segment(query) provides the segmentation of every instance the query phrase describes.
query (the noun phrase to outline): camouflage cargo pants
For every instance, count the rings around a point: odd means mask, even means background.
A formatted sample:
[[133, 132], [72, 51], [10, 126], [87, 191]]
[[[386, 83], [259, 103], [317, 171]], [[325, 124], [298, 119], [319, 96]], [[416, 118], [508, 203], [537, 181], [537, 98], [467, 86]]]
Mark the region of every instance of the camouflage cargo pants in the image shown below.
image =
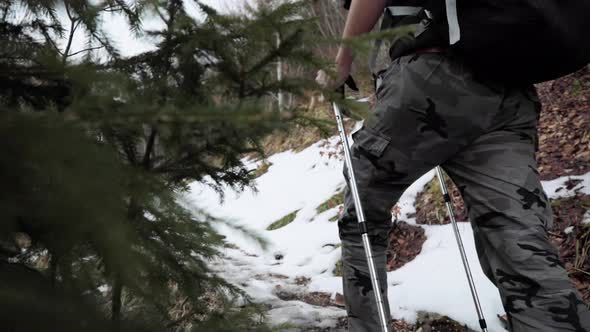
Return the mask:
[[[364, 207], [382, 289], [386, 289], [385, 263], [388, 232], [391, 226], [390, 209], [409, 185], [427, 171], [440, 164], [460, 189], [467, 206], [481, 266], [488, 277], [499, 289], [512, 331], [590, 331], [590, 315], [559, 261], [556, 250], [548, 240], [547, 229], [553, 224], [550, 204], [541, 186], [534, 156], [537, 137], [536, 128], [540, 107], [534, 88], [515, 89], [476, 80], [460, 62], [440, 53], [398, 58], [381, 76], [383, 82], [377, 89], [377, 104], [374, 117], [366, 120], [363, 128], [353, 134], [352, 158], [361, 198]], [[377, 332], [379, 328], [372, 290], [351, 194], [346, 190], [344, 212], [338, 223], [343, 252], [343, 285], [350, 332]]]

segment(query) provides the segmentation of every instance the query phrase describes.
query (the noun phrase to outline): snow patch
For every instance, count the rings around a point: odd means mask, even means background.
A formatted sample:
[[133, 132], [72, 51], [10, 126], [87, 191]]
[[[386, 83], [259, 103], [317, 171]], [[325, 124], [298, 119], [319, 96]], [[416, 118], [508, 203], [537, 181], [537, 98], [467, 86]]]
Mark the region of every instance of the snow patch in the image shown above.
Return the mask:
[[406, 221], [410, 224], [416, 224], [415, 218], [408, 217], [416, 212], [414, 203], [418, 194], [422, 191], [425, 185], [429, 182], [435, 177], [435, 173], [434, 169], [426, 173], [413, 183], [404, 193], [400, 199], [397, 204], [400, 208], [400, 219]]
[[111, 289], [109, 285], [105, 284], [102, 285], [98, 287], [97, 288], [98, 291], [104, 294], [105, 294], [111, 290], [109, 289]]
[[[409, 321], [415, 321], [414, 314], [418, 311], [428, 311], [438, 313], [449, 317], [469, 326], [472, 330], [479, 330], [479, 323], [451, 224], [446, 225], [423, 225], [427, 239], [424, 243], [421, 253], [413, 260], [397, 270], [388, 274], [388, 295], [392, 313], [395, 318], [403, 318]], [[458, 223], [459, 230], [464, 244], [484, 314], [490, 331], [505, 331], [495, 316], [504, 312], [497, 288], [485, 276], [479, 264], [473, 238], [473, 232], [469, 223]]]
[[[339, 317], [343, 316], [341, 309], [333, 308], [328, 307], [328, 308], [313, 306], [303, 302], [297, 301], [291, 301], [291, 304], [271, 309], [268, 313], [271, 324], [276, 325], [287, 323], [297, 326], [312, 326], [320, 328], [327, 328], [335, 326]], [[297, 328], [290, 330], [283, 330], [286, 331], [301, 331]]]
[[[577, 192], [584, 193], [582, 194], [590, 195], [590, 172], [583, 175], [575, 176], [568, 176], [560, 177], [556, 179], [548, 181], [542, 181], [543, 187], [546, 193], [550, 199], [564, 198], [571, 197], [575, 196]], [[571, 180], [580, 182], [576, 184], [576, 185], [569, 189], [567, 189], [567, 184], [565, 183]]]

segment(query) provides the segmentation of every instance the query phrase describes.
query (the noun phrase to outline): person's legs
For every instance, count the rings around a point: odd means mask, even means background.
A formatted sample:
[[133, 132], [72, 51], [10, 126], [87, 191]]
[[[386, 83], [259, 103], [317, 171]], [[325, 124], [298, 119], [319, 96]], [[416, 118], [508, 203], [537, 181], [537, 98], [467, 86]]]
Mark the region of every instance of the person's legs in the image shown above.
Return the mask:
[[[441, 55], [423, 55], [419, 57], [402, 57], [383, 76], [383, 84], [378, 88], [376, 114], [363, 128], [353, 135], [352, 158], [384, 297], [387, 303], [386, 291], [385, 254], [391, 221], [390, 209], [407, 187], [421, 175], [441, 163], [463, 191], [472, 222], [481, 265], [488, 276], [499, 288], [513, 331], [590, 331], [589, 314], [559, 263], [555, 249], [548, 242], [546, 230], [551, 222], [549, 204], [540, 185], [533, 154], [538, 106], [533, 101], [533, 92], [512, 91], [474, 80], [466, 67]], [[379, 331], [379, 323], [366, 261], [351, 195], [346, 189], [344, 212], [338, 223], [342, 247], [344, 296], [351, 332]]]
[[480, 137], [443, 165], [445, 169], [459, 188], [464, 198], [472, 225], [477, 249], [484, 272], [499, 289], [504, 306], [509, 318], [510, 329], [515, 332], [590, 331], [590, 314], [559, 260], [556, 248], [550, 243], [547, 232], [552, 223], [551, 207], [541, 185], [534, 155], [535, 149], [537, 116], [540, 107], [533, 94], [514, 91], [506, 96], [504, 103], [507, 111], [515, 114], [514, 120], [502, 127]]
[[[430, 54], [426, 55], [401, 57], [383, 75], [383, 83], [377, 90], [378, 101], [374, 117], [368, 120], [364, 127], [353, 135], [352, 160], [360, 196], [367, 221], [374, 256], [385, 301], [387, 304], [385, 263], [388, 233], [391, 225], [391, 207], [410, 184], [427, 171], [448, 159], [481, 135], [500, 123], [506, 122], [508, 117], [502, 113], [503, 91], [475, 81], [466, 68], [442, 55]], [[342, 241], [343, 283], [345, 302], [349, 318], [349, 332], [379, 332], [379, 322], [366, 260], [352, 198], [348, 188], [345, 193], [344, 212], [339, 221], [339, 234]]]

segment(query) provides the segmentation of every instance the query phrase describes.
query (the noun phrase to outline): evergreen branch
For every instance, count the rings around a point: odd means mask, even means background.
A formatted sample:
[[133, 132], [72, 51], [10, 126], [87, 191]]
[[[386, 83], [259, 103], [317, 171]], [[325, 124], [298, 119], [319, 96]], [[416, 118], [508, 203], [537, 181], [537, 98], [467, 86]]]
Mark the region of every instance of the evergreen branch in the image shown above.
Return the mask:
[[58, 33], [58, 35], [62, 34], [64, 32], [59, 30], [62, 29], [61, 25], [59, 26], [49, 26], [43, 21], [39, 19], [34, 19], [30, 24], [31, 26], [35, 28], [35, 27], [39, 29], [44, 37], [47, 43], [49, 43], [51, 47], [61, 55], [61, 51], [51, 36], [50, 37], [49, 30], [50, 28], [54, 31]]
[[102, 46], [91, 47], [83, 49], [67, 55], [67, 57], [73, 57], [77, 55], [85, 52], [89, 52], [95, 50], [101, 49], [105, 47], [101, 45]]
[[4, 22], [6, 21], [7, 17], [10, 12], [10, 10], [12, 3], [8, 1], [9, 2], [4, 2], [2, 8], [1, 7], [2, 12], [2, 16], [1, 21]]
[[76, 31], [81, 21], [80, 22], [79, 18], [74, 18], [70, 10], [69, 4], [66, 2], [64, 4], [66, 11], [68, 17], [70, 21], [70, 31], [66, 47], [63, 53], [62, 52], [63, 56], [62, 63], [65, 64], [69, 55], [70, 50], [73, 40]]
[[108, 54], [114, 58], [119, 58], [120, 55], [118, 50], [112, 45], [106, 36], [103, 32], [94, 31], [90, 31], [90, 35], [97, 41], [101, 44], [108, 53]]
[[150, 158], [152, 154], [154, 147], [155, 140], [158, 132], [156, 128], [152, 126], [150, 135], [147, 142], [142, 163], [142, 164], [145, 169], [149, 169], [150, 167]]
[[[206, 260], [217, 255], [224, 240], [213, 230], [211, 218], [194, 215], [178, 204], [175, 193], [186, 189], [190, 181], [201, 181], [221, 193], [227, 186], [240, 189], [253, 185], [251, 176], [241, 161], [244, 152], [261, 151], [260, 138], [287, 122], [270, 112], [263, 112], [267, 95], [278, 89], [300, 93], [307, 87], [289, 78], [277, 83], [268, 69], [276, 57], [307, 64], [312, 59], [299, 48], [303, 38], [290, 38], [300, 24], [292, 20], [294, 11], [286, 7], [246, 17], [230, 17], [212, 12], [205, 23], [197, 22], [185, 13], [180, 0], [144, 2], [161, 10], [166, 27], [149, 35], [158, 37], [157, 49], [128, 59], [118, 58], [118, 50], [108, 37], [100, 15], [117, 11], [128, 20], [140, 22], [141, 5], [131, 5], [129, 0], [66, 0], [71, 29], [63, 29], [64, 45], [55, 41], [60, 25], [45, 22], [64, 2], [56, 0], [19, 0], [25, 4], [27, 17], [22, 24], [0, 23], [0, 41], [8, 46], [0, 49], [0, 106], [7, 121], [0, 121], [0, 139], [11, 142], [0, 161], [4, 174], [19, 174], [1, 179], [8, 192], [0, 203], [27, 217], [17, 222], [31, 228], [32, 237], [56, 258], [49, 267], [55, 271], [55, 282], [89, 298], [106, 324], [111, 311], [111, 321], [121, 321], [121, 329], [138, 317], [178, 328], [207, 326], [209, 331], [233, 318], [237, 322], [226, 330], [236, 331], [251, 313], [235, 314], [230, 305], [213, 318], [202, 295], [211, 292], [237, 294], [241, 291], [210, 272]], [[103, 64], [89, 56], [97, 49], [104, 49], [113, 57]], [[189, 308], [178, 315], [169, 313], [176, 299], [185, 300]], [[8, 123], [25, 114], [32, 122], [13, 130]], [[278, 30], [286, 37], [280, 47], [276, 47], [269, 35]], [[75, 51], [74, 33], [85, 35], [87, 44]], [[87, 52], [88, 58], [80, 65], [69, 59]], [[112, 285], [110, 294], [97, 291], [97, 285]], [[130, 201], [137, 205], [133, 215], [126, 215]], [[49, 129], [31, 125], [47, 120]], [[22, 109], [40, 111], [32, 118], [30, 112], [13, 112]], [[69, 110], [62, 115], [52, 111], [55, 107]], [[72, 127], [63, 131], [62, 123]], [[11, 1], [0, 0], [0, 6]], [[42, 35], [46, 40], [34, 41]]]
[[121, 142], [123, 146], [123, 150], [127, 156], [127, 160], [131, 165], [135, 165], [137, 162], [136, 150], [136, 146], [129, 138], [121, 137]]
[[137, 35], [139, 35], [141, 31], [141, 12], [143, 8], [139, 3], [135, 2], [134, 5], [135, 5], [133, 10], [125, 1], [119, 0], [110, 0], [114, 2], [106, 2], [100, 10], [102, 12], [107, 12], [111, 13], [122, 12], [126, 17], [132, 31]]

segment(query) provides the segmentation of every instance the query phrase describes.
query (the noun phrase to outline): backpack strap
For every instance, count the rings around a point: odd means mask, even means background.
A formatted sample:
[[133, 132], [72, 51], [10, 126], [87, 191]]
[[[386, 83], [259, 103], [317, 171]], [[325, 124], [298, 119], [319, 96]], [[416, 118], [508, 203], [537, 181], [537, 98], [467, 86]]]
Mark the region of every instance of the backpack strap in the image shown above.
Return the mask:
[[456, 0], [445, 0], [446, 12], [447, 19], [449, 31], [449, 44], [452, 45], [456, 43], [460, 40], [461, 35], [460, 34], [460, 30], [457, 13], [457, 7]]
[[[422, 7], [404, 6], [390, 6], [385, 8], [382, 17], [380, 28], [379, 30], [382, 31], [392, 26], [394, 17], [402, 16], [413, 16], [418, 15], [423, 8]], [[383, 40], [381, 39], [376, 39], [370, 56], [368, 64], [370, 72], [375, 76], [375, 68], [377, 59]]]
[[401, 16], [417, 15], [423, 8], [422, 7], [408, 6], [390, 6], [385, 8], [385, 11], [389, 11], [389, 13], [392, 17]]

